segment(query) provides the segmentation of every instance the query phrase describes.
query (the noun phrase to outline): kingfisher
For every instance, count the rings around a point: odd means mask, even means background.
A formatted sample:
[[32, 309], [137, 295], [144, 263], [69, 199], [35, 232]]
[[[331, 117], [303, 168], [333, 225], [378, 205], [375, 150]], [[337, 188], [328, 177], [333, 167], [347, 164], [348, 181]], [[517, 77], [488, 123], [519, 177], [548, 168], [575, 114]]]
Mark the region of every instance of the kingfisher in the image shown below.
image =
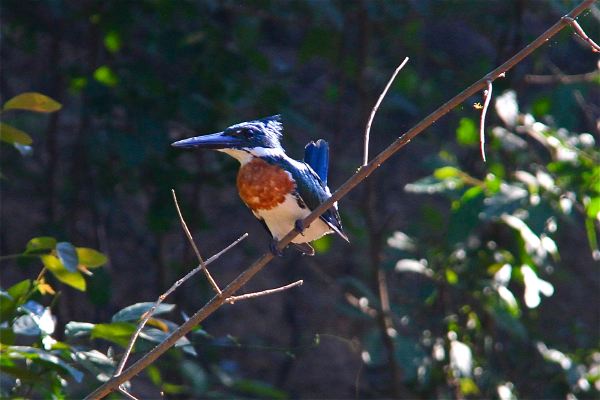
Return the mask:
[[222, 132], [193, 137], [172, 143], [173, 147], [210, 149], [225, 153], [239, 161], [240, 165], [236, 180], [238, 192], [242, 200], [271, 235], [270, 250], [276, 255], [281, 256], [281, 252], [277, 249], [277, 242], [293, 229], [299, 233], [290, 244], [305, 255], [314, 255], [314, 248], [308, 243], [334, 232], [348, 242], [348, 238], [344, 232], [336, 203], [308, 226], [303, 226], [302, 221], [318, 206], [332, 196], [327, 184], [329, 157], [328, 143], [321, 139], [307, 144], [305, 148], [304, 162], [289, 158], [281, 144], [283, 128], [280, 114], [265, 118], [244, 122], [230, 126]]

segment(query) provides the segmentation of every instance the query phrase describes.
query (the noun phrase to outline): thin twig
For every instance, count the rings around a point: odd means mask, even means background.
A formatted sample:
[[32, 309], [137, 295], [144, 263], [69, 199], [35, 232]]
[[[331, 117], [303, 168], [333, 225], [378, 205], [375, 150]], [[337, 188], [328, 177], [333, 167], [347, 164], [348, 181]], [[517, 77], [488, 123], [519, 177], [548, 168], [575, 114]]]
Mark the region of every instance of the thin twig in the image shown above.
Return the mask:
[[200, 264], [203, 268], [203, 272], [214, 290], [219, 296], [222, 292], [206, 267], [205, 263], [193, 238], [182, 215], [177, 199], [176, 194], [174, 189], [172, 189], [172, 194], [176, 209], [183, 229], [193, 249]]
[[524, 79], [526, 83], [533, 84], [552, 84], [556, 83], [565, 84], [570, 84], [582, 82], [591, 82], [597, 79], [600, 75], [600, 70], [590, 72], [581, 74], [569, 75], [560, 74], [552, 75], [525, 75]]
[[[365, 166], [361, 168], [333, 193], [331, 197], [316, 208], [302, 221], [306, 227], [359, 184], [388, 159], [406, 145], [415, 137], [446, 114], [485, 87], [488, 80], [493, 80], [512, 68], [545, 43], [569, 23], [565, 20], [561, 19], [537, 38], [503, 64], [464, 90], [423, 119], [379, 154]], [[96, 399], [103, 398], [120, 385], [138, 374], [174, 345], [182, 337], [222, 306], [228, 297], [230, 297], [268, 264], [275, 257], [271, 251], [265, 253], [225, 287], [222, 292], [222, 296], [215, 296], [168, 337], [118, 376], [110, 379], [88, 395], [85, 399]], [[590, 7], [595, 0], [584, 0], [567, 15], [574, 18]], [[295, 230], [291, 230], [277, 245], [278, 250], [285, 248], [299, 233]]]
[[240, 301], [259, 297], [276, 293], [284, 291], [297, 286], [301, 286], [303, 284], [303, 280], [299, 280], [292, 283], [281, 287], [265, 290], [258, 292], [254, 292], [242, 295], [228, 297], [226, 300], [227, 303], [233, 304], [238, 301]]
[[138, 400], [136, 397], [129, 393], [126, 389], [121, 386], [120, 385], [118, 389], [120, 393], [121, 393], [125, 396], [131, 400]]
[[131, 353], [137, 339], [142, 330], [153, 315], [155, 311], [162, 302], [174, 291], [182, 284], [194, 275], [201, 270], [206, 270], [206, 266], [210, 264], [221, 256], [248, 236], [249, 234], [245, 233], [224, 249], [211, 257], [204, 263], [195, 268], [189, 272], [182, 278], [176, 281], [166, 292], [159, 296], [157, 300], [154, 304], [144, 315], [131, 338], [124, 354], [113, 376], [116, 377], [120, 375]]
[[366, 166], [368, 162], [369, 145], [370, 135], [371, 126], [374, 119], [375, 115], [379, 108], [381, 103], [386, 95], [397, 75], [409, 60], [407, 56], [402, 63], [398, 66], [392, 75], [384, 89], [380, 95], [375, 105], [372, 109], [370, 116], [365, 129], [364, 138], [364, 145], [363, 166]]
[[485, 119], [492, 95], [492, 80], [487, 80], [487, 88], [484, 92], [484, 103], [481, 114], [480, 119], [480, 149], [482, 158], [484, 162], [486, 162], [485, 147]]
[[568, 16], [564, 16], [563, 19], [567, 21], [573, 28], [578, 36], [579, 36], [586, 42], [591, 46], [593, 52], [600, 52], [600, 46], [593, 41], [584, 31], [577, 21], [572, 17]]

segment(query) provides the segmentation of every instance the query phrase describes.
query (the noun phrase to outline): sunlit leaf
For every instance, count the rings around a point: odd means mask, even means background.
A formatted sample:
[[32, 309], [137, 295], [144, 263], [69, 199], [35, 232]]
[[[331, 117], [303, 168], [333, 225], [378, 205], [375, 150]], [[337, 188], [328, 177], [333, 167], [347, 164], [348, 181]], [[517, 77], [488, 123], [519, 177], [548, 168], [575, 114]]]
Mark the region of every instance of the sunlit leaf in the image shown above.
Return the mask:
[[3, 107], [4, 110], [18, 109], [23, 110], [46, 113], [54, 112], [61, 109], [62, 105], [48, 96], [35, 92], [26, 92], [12, 98], [5, 103]]
[[73, 272], [66, 269], [60, 260], [56, 256], [48, 254], [49, 255], [42, 255], [41, 258], [44, 265], [58, 280], [72, 287], [81, 291], [85, 291], [86, 287], [86, 283], [83, 277], [79, 271]]
[[465, 146], [469, 146], [474, 145], [479, 143], [479, 133], [476, 125], [472, 118], [460, 118], [459, 125], [456, 130], [456, 138], [458, 143]]
[[516, 92], [513, 90], [507, 90], [496, 98], [495, 107], [496, 111], [498, 115], [502, 120], [506, 126], [510, 127], [514, 127], [517, 123], [518, 119], [519, 111]]
[[54, 249], [57, 243], [56, 239], [52, 237], [37, 237], [32, 239], [27, 243], [25, 253], [27, 253], [35, 251], [50, 250]]
[[[112, 320], [113, 322], [126, 321], [137, 321], [148, 311], [153, 307], [155, 303], [149, 302], [144, 302], [140, 303], [137, 303], [124, 308], [113, 315]], [[169, 312], [175, 308], [174, 304], [161, 303], [156, 309], [153, 314], [156, 315]]]
[[109, 52], [114, 53], [118, 52], [120, 49], [122, 44], [121, 37], [117, 31], [111, 30], [105, 35], [104, 40], [104, 44], [106, 48]]
[[456, 272], [449, 268], [446, 268], [445, 272], [445, 276], [448, 283], [452, 285], [453, 285], [457, 284], [459, 280], [458, 276]]
[[91, 323], [84, 322], [70, 321], [65, 326], [65, 335], [68, 337], [77, 337], [89, 335], [91, 334], [91, 332], [95, 325]]
[[399, 272], [412, 272], [425, 275], [429, 277], [433, 276], [433, 271], [427, 267], [425, 260], [402, 259], [397, 262], [395, 266], [395, 270]]
[[30, 135], [23, 131], [14, 127], [3, 122], [0, 122], [0, 141], [12, 144], [26, 145], [30, 145], [33, 141]]
[[77, 252], [75, 248], [71, 243], [67, 242], [59, 242], [56, 246], [56, 251], [60, 260], [66, 269], [70, 272], [76, 272], [79, 263], [78, 256]]
[[463, 394], [468, 396], [471, 395], [476, 395], [480, 393], [479, 389], [475, 382], [470, 378], [461, 378], [459, 382], [460, 382], [460, 390]]
[[446, 167], [439, 168], [434, 171], [433, 176], [438, 179], [440, 180], [444, 180], [450, 178], [455, 178], [461, 176], [461, 172], [458, 168], [450, 166], [444, 166]]
[[[159, 343], [165, 340], [170, 334], [169, 332], [164, 332], [158, 329], [152, 328], [148, 328], [143, 330], [140, 334], [140, 338], [147, 340], [154, 343]], [[176, 341], [175, 347], [181, 348], [185, 352], [191, 355], [196, 356], [197, 354], [190, 341], [186, 337], [182, 337]]]
[[332, 236], [324, 236], [319, 239], [315, 241], [314, 240], [311, 244], [314, 248], [316, 253], [323, 253], [327, 252], [330, 248], [333, 241]]
[[85, 265], [86, 267], [91, 269], [99, 267], [107, 263], [108, 259], [106, 255], [94, 249], [82, 247], [77, 247], [76, 251], [80, 264]]
[[127, 345], [131, 336], [134, 332], [136, 328], [134, 324], [126, 322], [112, 322], [114, 323], [102, 324], [98, 324], [93, 327], [91, 332], [91, 336], [93, 339], [98, 338], [104, 339], [112, 342], [124, 347]]
[[112, 87], [117, 85], [119, 81], [118, 77], [112, 69], [105, 65], [96, 69], [93, 74], [95, 80], [107, 86]]
[[160, 319], [154, 318], [150, 318], [147, 322], [148, 327], [149, 326], [153, 326], [164, 332], [169, 332], [169, 329], [166, 323]]
[[541, 302], [540, 293], [547, 297], [553, 296], [554, 288], [552, 284], [539, 278], [532, 268], [527, 265], [522, 265], [521, 270], [525, 287], [524, 299], [528, 308], [536, 308]]
[[464, 343], [457, 340], [452, 340], [450, 344], [450, 364], [457, 376], [462, 377], [470, 377], [471, 375], [473, 361], [472, 358], [472, 353], [470, 347]]
[[586, 210], [586, 212], [589, 218], [598, 220], [600, 223], [600, 197], [594, 197], [589, 200], [585, 206]]

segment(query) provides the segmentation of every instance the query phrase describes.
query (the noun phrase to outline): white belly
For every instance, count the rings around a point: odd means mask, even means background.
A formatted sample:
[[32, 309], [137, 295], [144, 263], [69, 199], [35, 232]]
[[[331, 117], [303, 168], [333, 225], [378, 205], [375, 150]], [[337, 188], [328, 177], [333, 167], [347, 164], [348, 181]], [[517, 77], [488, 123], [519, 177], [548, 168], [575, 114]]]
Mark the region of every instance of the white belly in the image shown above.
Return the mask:
[[[293, 195], [287, 194], [284, 202], [269, 210], [259, 210], [254, 213], [264, 220], [274, 238], [279, 240], [284, 237], [287, 233], [293, 229], [296, 221], [304, 218], [309, 215], [311, 211], [307, 208], [301, 209]], [[304, 243], [313, 241], [321, 237], [326, 234], [333, 232], [329, 226], [322, 220], [318, 218], [301, 234], [295, 237], [292, 241], [294, 243]]]

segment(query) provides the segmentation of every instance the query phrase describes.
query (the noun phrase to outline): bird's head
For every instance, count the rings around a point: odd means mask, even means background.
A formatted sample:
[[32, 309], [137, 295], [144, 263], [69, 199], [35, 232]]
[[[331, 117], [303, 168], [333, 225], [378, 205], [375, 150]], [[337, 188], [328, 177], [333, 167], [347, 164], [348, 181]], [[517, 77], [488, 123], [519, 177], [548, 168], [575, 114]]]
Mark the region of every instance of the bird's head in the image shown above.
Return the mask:
[[223, 132], [189, 138], [172, 143], [172, 146], [186, 148], [201, 148], [219, 150], [228, 153], [237, 158], [235, 154], [238, 152], [243, 152], [256, 153], [282, 150], [280, 141], [282, 134], [282, 126], [280, 114], [261, 119], [239, 123], [226, 128]]

